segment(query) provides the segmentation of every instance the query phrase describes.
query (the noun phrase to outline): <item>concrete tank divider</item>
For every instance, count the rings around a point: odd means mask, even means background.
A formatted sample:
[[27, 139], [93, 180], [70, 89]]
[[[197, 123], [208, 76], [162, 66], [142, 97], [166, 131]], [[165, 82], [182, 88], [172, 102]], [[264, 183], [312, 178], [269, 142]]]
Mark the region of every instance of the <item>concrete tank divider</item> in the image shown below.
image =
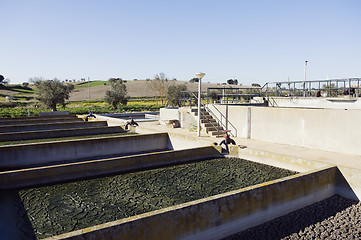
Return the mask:
[[287, 169], [299, 172], [305, 172], [330, 166], [330, 164], [314, 161], [308, 159], [297, 157], [290, 155], [280, 154], [269, 151], [262, 150], [251, 148], [244, 148], [244, 149], [231, 145], [229, 146], [231, 154], [242, 159], [246, 159], [264, 164]]
[[[234, 146], [230, 146], [231, 155], [239, 158], [246, 159], [256, 162], [281, 168], [283, 168], [299, 172], [305, 172], [309, 171], [333, 166], [333, 164], [327, 163], [320, 161], [303, 158], [290, 155], [281, 154], [263, 150], [250, 148], [246, 148], [242, 149]], [[353, 168], [342, 166], [342, 161], [338, 161], [337, 167], [339, 171], [336, 189], [336, 193], [346, 198], [353, 199], [359, 201], [361, 198], [361, 170], [358, 168]]]
[[118, 133], [122, 133], [126, 131], [119, 126], [110, 126], [112, 127], [104, 126], [99, 127], [76, 128], [68, 129], [58, 129], [52, 130], [32, 131], [20, 132], [12, 133], [14, 132], [8, 133], [0, 133], [0, 142], [9, 141], [27, 140], [32, 139], [44, 139], [49, 138], [68, 137], [79, 136], [90, 135], [105, 134]]
[[322, 169], [299, 174], [249, 187], [186, 203], [103, 224], [48, 238], [45, 240], [66, 239], [145, 239], [149, 240], [168, 239], [221, 239], [299, 209], [332, 196], [336, 192], [334, 187], [338, 171], [336, 166]]
[[70, 162], [76, 162], [114, 155], [126, 155], [144, 152], [149, 152], [169, 150], [173, 149], [167, 133], [159, 133], [155, 134], [145, 134], [126, 136], [118, 136], [94, 138], [79, 140], [72, 140], [43, 143], [22, 144], [16, 145], [0, 146], [0, 169], [5, 170], [7, 169], [22, 168], [29, 166], [52, 164], [59, 162], [63, 163]]
[[18, 125], [37, 124], [51, 123], [68, 122], [84, 122], [84, 120], [75, 116], [71, 116], [73, 117], [63, 117], [43, 118], [35, 118], [25, 119], [27, 118], [17, 120], [17, 119], [0, 120], [0, 126], [11, 125]]
[[32, 116], [14, 117], [10, 117], [0, 118], [0, 122], [6, 121], [23, 120], [47, 119], [67, 118], [73, 118], [77, 117], [77, 115], [71, 114], [70, 115], [52, 116]]
[[4, 172], [0, 172], [0, 189], [6, 189], [26, 187], [30, 187], [38, 185], [54, 183], [99, 176], [103, 175], [154, 168], [169, 165], [173, 165], [187, 162], [220, 157], [224, 157], [216, 148], [209, 146], [210, 147], [205, 147], [183, 150], [158, 152], [154, 153], [142, 154], [120, 157], [103, 159], [83, 162], [65, 164], [41, 167], [37, 168], [30, 168]]
[[107, 126], [107, 122], [105, 121], [100, 121], [88, 122], [80, 121], [80, 123], [77, 119], [77, 121], [68, 122], [56, 123], [45, 123], [35, 124], [13, 125], [6, 125], [0, 126], [0, 133], [14, 132], [35, 131], [45, 130], [62, 129], [80, 128], [85, 127], [94, 127]]

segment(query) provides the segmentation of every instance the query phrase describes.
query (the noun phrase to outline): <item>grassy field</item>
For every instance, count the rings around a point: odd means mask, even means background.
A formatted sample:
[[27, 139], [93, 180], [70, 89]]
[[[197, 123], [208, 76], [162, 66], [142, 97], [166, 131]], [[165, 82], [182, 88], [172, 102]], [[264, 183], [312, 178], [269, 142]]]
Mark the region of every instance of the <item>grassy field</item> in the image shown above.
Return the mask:
[[[96, 113], [127, 112], [144, 111], [159, 111], [159, 108], [164, 107], [159, 98], [154, 98], [155, 93], [151, 89], [151, 81], [143, 80], [138, 80], [134, 81], [127, 81], [126, 83], [128, 95], [130, 97], [127, 105], [121, 105], [115, 110], [109, 107], [104, 100], [105, 94], [107, 90], [110, 90], [110, 85], [108, 81], [91, 81], [88, 85], [88, 82], [82, 82], [70, 83], [74, 85], [74, 91], [72, 92], [65, 108], [59, 105], [58, 110], [68, 111], [73, 114], [86, 114], [92, 111]], [[27, 87], [20, 85], [8, 84], [10, 85], [0, 85], [0, 117], [33, 116], [37, 116], [39, 112], [50, 111], [50, 109], [43, 108], [36, 99], [36, 94], [39, 90], [31, 84]], [[198, 83], [192, 83], [174, 80], [170, 80], [167, 85], [176, 85], [185, 84], [190, 91], [197, 91]], [[204, 91], [209, 87], [215, 87], [219, 85], [210, 83], [202, 83], [202, 90]], [[11, 97], [10, 101], [6, 101], [7, 96]]]

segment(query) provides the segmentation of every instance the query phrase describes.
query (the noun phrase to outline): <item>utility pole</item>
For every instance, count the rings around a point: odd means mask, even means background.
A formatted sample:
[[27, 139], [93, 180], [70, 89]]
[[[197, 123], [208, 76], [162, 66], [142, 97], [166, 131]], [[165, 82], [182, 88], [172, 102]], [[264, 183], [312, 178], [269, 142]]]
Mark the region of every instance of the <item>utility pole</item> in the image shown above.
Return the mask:
[[90, 81], [88, 76], [88, 97], [90, 101]]

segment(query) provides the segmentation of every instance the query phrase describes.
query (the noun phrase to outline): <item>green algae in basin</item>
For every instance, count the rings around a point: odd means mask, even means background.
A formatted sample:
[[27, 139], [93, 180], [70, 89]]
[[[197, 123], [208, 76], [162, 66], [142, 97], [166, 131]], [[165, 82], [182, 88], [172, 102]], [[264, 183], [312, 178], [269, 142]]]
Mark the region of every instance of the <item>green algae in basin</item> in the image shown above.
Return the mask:
[[18, 191], [37, 238], [43, 238], [64, 233], [155, 210], [218, 194], [276, 179], [295, 174], [295, 172], [235, 158], [222, 158], [168, 167], [119, 175], [69, 183], [41, 187]]

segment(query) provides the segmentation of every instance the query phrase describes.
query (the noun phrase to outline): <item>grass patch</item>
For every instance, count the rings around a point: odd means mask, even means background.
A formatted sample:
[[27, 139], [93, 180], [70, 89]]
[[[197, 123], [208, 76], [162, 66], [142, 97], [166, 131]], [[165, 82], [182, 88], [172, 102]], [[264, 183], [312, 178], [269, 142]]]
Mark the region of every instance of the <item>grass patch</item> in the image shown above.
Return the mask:
[[90, 81], [89, 85], [88, 86], [88, 81], [84, 82], [74, 84], [74, 89], [76, 89], [88, 87], [91, 86], [89, 87], [93, 87], [107, 85], [110, 83], [107, 81]]

